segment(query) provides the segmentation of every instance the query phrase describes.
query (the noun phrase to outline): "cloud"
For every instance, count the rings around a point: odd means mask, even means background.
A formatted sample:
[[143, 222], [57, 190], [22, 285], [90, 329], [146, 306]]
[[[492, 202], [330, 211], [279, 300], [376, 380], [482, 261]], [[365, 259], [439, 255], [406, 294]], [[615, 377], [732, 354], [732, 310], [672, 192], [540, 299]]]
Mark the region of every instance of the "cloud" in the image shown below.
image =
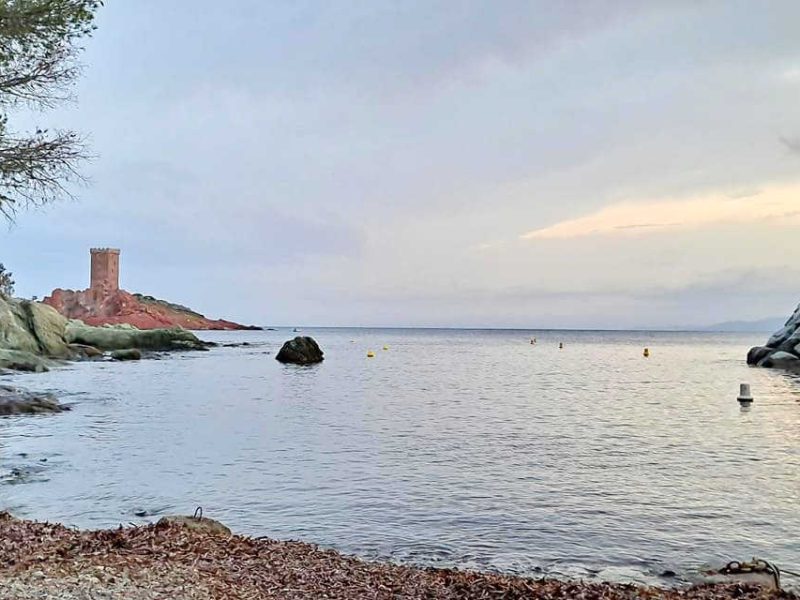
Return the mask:
[[781, 136], [779, 139], [782, 144], [788, 148], [791, 153], [795, 154], [800, 154], [800, 138], [797, 137], [793, 138], [789, 138]]
[[620, 203], [611, 205], [585, 216], [560, 222], [550, 226], [526, 232], [520, 237], [525, 240], [538, 239], [562, 239], [596, 235], [635, 234], [704, 227], [725, 224], [796, 218], [800, 213], [800, 183], [766, 188], [760, 194], [734, 197], [723, 194], [705, 195], [687, 199]]

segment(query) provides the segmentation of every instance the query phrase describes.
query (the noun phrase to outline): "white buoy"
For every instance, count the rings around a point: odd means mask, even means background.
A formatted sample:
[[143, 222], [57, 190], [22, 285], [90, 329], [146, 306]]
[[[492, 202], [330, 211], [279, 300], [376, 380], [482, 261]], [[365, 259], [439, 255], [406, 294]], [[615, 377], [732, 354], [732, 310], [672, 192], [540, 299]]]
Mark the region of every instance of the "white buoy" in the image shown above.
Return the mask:
[[741, 404], [749, 404], [753, 402], [753, 398], [751, 394], [751, 388], [750, 384], [745, 383], [741, 383], [739, 396], [737, 397], [737, 401]]

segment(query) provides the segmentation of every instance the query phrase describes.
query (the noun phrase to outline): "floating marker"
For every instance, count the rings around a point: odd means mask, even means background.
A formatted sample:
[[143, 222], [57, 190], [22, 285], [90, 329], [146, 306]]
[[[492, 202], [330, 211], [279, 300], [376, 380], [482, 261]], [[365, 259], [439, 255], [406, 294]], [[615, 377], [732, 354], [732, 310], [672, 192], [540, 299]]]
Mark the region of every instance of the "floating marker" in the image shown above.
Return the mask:
[[643, 351], [643, 356], [646, 358], [650, 356], [650, 353], [649, 348], [645, 347]]
[[375, 357], [375, 353], [371, 350], [367, 352], [367, 357], [369, 358], [373, 358]]
[[382, 349], [385, 351], [389, 350], [389, 346], [388, 345], [384, 345]]
[[748, 405], [753, 402], [753, 398], [751, 394], [751, 389], [750, 384], [742, 383], [740, 386], [740, 392], [737, 400], [740, 404], [744, 405]]

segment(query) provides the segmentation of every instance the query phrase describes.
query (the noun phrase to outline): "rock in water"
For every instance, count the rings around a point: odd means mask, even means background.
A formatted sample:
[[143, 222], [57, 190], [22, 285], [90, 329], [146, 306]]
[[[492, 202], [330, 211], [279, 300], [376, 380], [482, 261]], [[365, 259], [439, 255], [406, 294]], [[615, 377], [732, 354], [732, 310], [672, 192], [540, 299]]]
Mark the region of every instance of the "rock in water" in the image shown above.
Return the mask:
[[307, 365], [321, 362], [324, 358], [323, 353], [316, 341], [312, 338], [307, 336], [299, 336], [284, 343], [284, 344], [276, 356], [276, 360], [285, 363], [289, 363], [301, 365]]
[[757, 346], [750, 349], [747, 356], [748, 365], [770, 368], [781, 368], [800, 373], [800, 305], [782, 328], [770, 337], [765, 346]]
[[56, 398], [48, 394], [37, 394], [9, 386], [0, 386], [0, 416], [24, 414], [54, 413], [69, 410], [69, 407], [64, 406], [59, 403]]
[[141, 351], [135, 348], [128, 349], [122, 349], [111, 352], [111, 358], [115, 360], [122, 361], [139, 360], [143, 357]]
[[82, 344], [70, 344], [69, 347], [76, 352], [78, 356], [86, 359], [90, 359], [99, 358], [103, 356], [103, 352], [95, 347]]
[[134, 348], [146, 350], [204, 350], [209, 345], [200, 340], [192, 333], [181, 328], [140, 330], [127, 324], [98, 327], [88, 326], [77, 320], [73, 320], [68, 323], [65, 334], [67, 341], [72, 344], [81, 344], [90, 346], [103, 350], [122, 350]]
[[40, 373], [48, 371], [52, 363], [46, 359], [29, 352], [14, 350], [9, 350], [0, 348], [0, 369], [7, 369], [19, 371], [34, 372]]

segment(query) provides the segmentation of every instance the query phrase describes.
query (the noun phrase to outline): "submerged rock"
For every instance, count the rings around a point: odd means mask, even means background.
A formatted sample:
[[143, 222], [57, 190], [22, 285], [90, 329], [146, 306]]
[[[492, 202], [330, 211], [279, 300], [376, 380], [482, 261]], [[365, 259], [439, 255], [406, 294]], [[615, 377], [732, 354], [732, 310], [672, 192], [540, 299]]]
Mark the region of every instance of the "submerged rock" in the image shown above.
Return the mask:
[[69, 407], [60, 404], [56, 398], [49, 394], [39, 394], [23, 390], [9, 386], [0, 386], [0, 416], [27, 414], [54, 413], [69, 410]]
[[768, 340], [765, 346], [757, 346], [750, 349], [747, 356], [748, 365], [770, 368], [780, 368], [800, 373], [800, 307], [799, 305], [782, 328], [772, 335]]
[[285, 363], [289, 363], [301, 365], [307, 365], [321, 362], [324, 358], [323, 353], [316, 341], [312, 338], [307, 336], [299, 336], [284, 343], [284, 344], [276, 356], [276, 360]]
[[135, 348], [131, 348], [127, 349], [116, 350], [111, 353], [111, 358], [118, 361], [124, 361], [139, 360], [143, 357], [141, 351]]
[[15, 350], [0, 349], [0, 369], [6, 369], [29, 372], [47, 372], [52, 362], [42, 357], [32, 353], [23, 351]]

